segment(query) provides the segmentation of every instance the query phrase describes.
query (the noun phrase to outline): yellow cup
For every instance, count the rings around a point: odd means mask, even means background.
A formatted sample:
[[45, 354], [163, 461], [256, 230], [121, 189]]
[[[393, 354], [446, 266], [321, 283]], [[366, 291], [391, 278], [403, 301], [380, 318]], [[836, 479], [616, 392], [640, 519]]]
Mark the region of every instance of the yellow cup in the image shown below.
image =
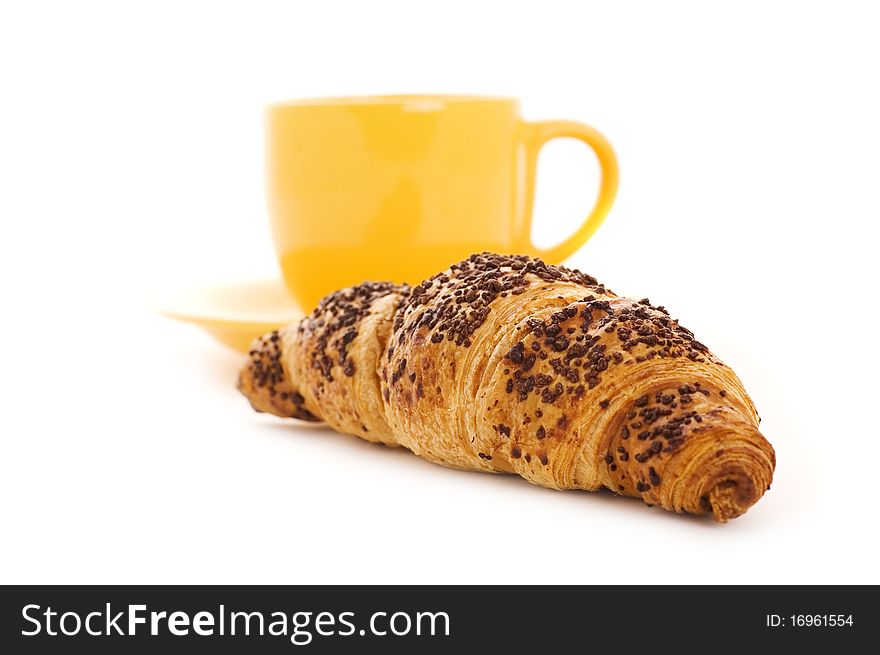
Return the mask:
[[[273, 105], [268, 110], [268, 190], [273, 239], [285, 281], [295, 300], [308, 311], [328, 292], [369, 279], [416, 283], [468, 255], [483, 250], [539, 256], [549, 263], [560, 263], [588, 240], [606, 217], [616, 193], [618, 176], [615, 154], [606, 139], [592, 127], [572, 121], [525, 122], [520, 116], [518, 100], [507, 98], [420, 95], [309, 100]], [[596, 205], [577, 231], [552, 249], [536, 248], [530, 237], [537, 157], [542, 145], [556, 136], [580, 139], [595, 151], [603, 174]]]

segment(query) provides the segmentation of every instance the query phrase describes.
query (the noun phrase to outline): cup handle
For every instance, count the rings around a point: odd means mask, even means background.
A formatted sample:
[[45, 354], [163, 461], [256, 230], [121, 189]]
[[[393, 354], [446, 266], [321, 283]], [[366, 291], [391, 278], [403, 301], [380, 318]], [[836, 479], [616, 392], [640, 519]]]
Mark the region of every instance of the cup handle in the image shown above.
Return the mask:
[[[595, 232], [607, 216], [615, 197], [618, 185], [618, 168], [616, 156], [610, 144], [603, 135], [590, 126], [574, 121], [555, 120], [524, 123], [527, 164], [525, 185], [524, 216], [521, 226], [520, 250], [531, 255], [540, 257], [550, 264], [559, 264], [578, 250]], [[591, 212], [575, 232], [559, 244], [547, 249], [539, 248], [532, 243], [531, 232], [537, 162], [540, 150], [549, 140], [564, 137], [575, 138], [587, 144], [597, 156], [601, 171], [601, 181], [597, 199]]]

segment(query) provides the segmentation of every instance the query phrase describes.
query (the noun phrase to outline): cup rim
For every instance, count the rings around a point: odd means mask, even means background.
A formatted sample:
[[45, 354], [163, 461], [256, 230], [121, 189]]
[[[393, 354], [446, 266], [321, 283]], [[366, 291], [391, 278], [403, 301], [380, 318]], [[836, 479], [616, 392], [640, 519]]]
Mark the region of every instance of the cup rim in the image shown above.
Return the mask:
[[519, 104], [519, 99], [512, 96], [504, 96], [469, 94], [417, 94], [408, 94], [370, 95], [308, 98], [287, 100], [268, 103], [268, 107], [274, 109], [293, 107], [322, 107], [345, 106], [398, 106], [410, 104], [417, 105], [438, 105], [477, 103], [508, 103]]

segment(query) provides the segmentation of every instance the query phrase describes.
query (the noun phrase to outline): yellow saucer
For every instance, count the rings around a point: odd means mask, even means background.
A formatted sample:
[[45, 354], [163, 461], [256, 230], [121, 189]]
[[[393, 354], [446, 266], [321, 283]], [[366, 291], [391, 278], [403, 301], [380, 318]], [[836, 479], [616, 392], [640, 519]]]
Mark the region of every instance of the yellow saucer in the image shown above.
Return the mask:
[[177, 293], [173, 300], [166, 300], [159, 309], [160, 313], [168, 317], [197, 325], [222, 343], [245, 354], [254, 339], [302, 317], [303, 313], [295, 303], [280, 279], [223, 285]]

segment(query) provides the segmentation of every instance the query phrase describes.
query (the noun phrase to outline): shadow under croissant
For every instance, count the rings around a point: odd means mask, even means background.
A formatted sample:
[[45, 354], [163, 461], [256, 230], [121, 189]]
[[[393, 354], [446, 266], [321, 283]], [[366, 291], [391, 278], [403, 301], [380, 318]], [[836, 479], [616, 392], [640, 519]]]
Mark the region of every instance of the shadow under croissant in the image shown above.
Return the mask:
[[[646, 510], [656, 509], [650, 514], [661, 520], [685, 521], [690, 524], [711, 528], [719, 527], [725, 522], [719, 519], [719, 512], [730, 512], [733, 506], [740, 506], [735, 497], [740, 493], [735, 482], [728, 480], [721, 481], [709, 494], [711, 506], [707, 508], [707, 514], [678, 513], [665, 511], [634, 497], [621, 495], [605, 488], [594, 491], [574, 490], [558, 490], [532, 484], [519, 476], [503, 474], [475, 475], [476, 471], [446, 468], [445, 475], [462, 475], [484, 480], [492, 485], [505, 484], [521, 489], [532, 488], [531, 493], [552, 494], [559, 498], [567, 498], [568, 502], [582, 502], [586, 496], [592, 502], [613, 503], [616, 509], [642, 513]], [[388, 446], [359, 439], [335, 431], [321, 421], [307, 421], [286, 418], [284, 422], [267, 421], [264, 426], [286, 437], [290, 436], [295, 431], [296, 438], [317, 438], [324, 443], [357, 450], [361, 454], [372, 453], [386, 457], [401, 457], [412, 466], [423, 466], [433, 470], [438, 469], [438, 465], [416, 456], [405, 448]], [[709, 520], [714, 514], [716, 520]], [[730, 519], [735, 514], [727, 514]]]

